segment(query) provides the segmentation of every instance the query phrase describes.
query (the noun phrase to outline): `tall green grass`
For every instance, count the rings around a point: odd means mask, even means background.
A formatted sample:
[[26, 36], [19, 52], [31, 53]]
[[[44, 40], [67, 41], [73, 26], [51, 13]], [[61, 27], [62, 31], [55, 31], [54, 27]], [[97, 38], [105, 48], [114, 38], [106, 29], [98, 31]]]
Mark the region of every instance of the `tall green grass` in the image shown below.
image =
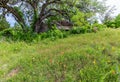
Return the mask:
[[104, 29], [106, 30], [95, 33], [89, 33], [83, 34], [71, 35], [66, 38], [62, 39], [57, 39], [56, 41], [52, 41], [47, 39], [43, 40], [40, 42], [33, 43], [19, 42], [7, 42], [1, 41], [0, 44], [0, 81], [3, 82], [119, 82], [120, 80], [120, 33], [120, 29]]

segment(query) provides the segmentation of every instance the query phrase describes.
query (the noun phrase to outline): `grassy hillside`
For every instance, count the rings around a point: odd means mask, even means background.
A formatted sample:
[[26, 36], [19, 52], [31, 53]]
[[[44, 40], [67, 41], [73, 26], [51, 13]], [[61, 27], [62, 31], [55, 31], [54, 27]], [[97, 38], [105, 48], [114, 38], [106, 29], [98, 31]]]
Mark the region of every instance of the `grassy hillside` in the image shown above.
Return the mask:
[[0, 45], [0, 82], [119, 82], [120, 80], [120, 29], [106, 29], [105, 31], [101, 31], [96, 33], [92, 33], [76, 35], [72, 35], [67, 38], [54, 41], [45, 40], [38, 43], [32, 43], [28, 44], [24, 42], [5, 42], [1, 40]]

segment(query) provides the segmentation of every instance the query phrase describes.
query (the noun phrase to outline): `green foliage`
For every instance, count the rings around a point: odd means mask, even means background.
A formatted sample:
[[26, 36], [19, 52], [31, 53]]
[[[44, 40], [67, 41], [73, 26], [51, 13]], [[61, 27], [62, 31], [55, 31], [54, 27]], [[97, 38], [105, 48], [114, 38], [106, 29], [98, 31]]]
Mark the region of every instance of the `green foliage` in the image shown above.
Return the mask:
[[112, 20], [107, 21], [104, 23], [108, 26], [106, 27], [115, 28], [119, 28], [120, 26], [120, 13], [117, 17], [116, 15], [116, 18]]
[[116, 28], [116, 24], [114, 20], [109, 21], [105, 22], [105, 25], [108, 27], [112, 28]]
[[[61, 16], [52, 16], [54, 17], [49, 17], [46, 22], [49, 28], [51, 28], [53, 29], [54, 27], [52, 28], [52, 26], [54, 25], [51, 23], [55, 23], [55, 21], [58, 21], [62, 19], [62, 18], [59, 17]], [[55, 28], [55, 29], [56, 29], [57, 28]]]
[[97, 23], [91, 26], [89, 24], [85, 26], [80, 26], [82, 27], [78, 26], [75, 27], [75, 25], [70, 31], [60, 30], [54, 25], [53, 27], [52, 25], [52, 29], [46, 32], [44, 32], [40, 34], [39, 34], [32, 32], [32, 31], [31, 29], [27, 29], [26, 33], [25, 31], [24, 33], [22, 29], [19, 25], [16, 24], [14, 28], [10, 28], [2, 31], [0, 32], [0, 36], [2, 36], [6, 38], [6, 40], [11, 41], [22, 41], [31, 42], [35, 42], [45, 39], [49, 38], [47, 39], [55, 40], [60, 38], [64, 38], [68, 36], [68, 35], [75, 34], [81, 34], [95, 32], [94, 29], [94, 27], [97, 27], [96, 31], [101, 30], [103, 28], [105, 28], [105, 26], [101, 24], [97, 24]]
[[[74, 26], [70, 31], [71, 34], [81, 34], [94, 32], [93, 29], [94, 26], [99, 26], [100, 28], [104, 25], [100, 24], [102, 25], [95, 24], [97, 25], [92, 26], [88, 24], [87, 24], [84, 26], [79, 27], [81, 26]], [[97, 30], [98, 32], [98, 29]]]
[[107, 26], [103, 24], [100, 24], [96, 23], [92, 25], [92, 29], [97, 28], [96, 30], [98, 31], [104, 29], [102, 28], [107, 28]]
[[115, 24], [116, 28], [119, 28], [120, 26], [120, 13], [115, 19]]
[[21, 12], [19, 7], [14, 7], [15, 11], [23, 18], [24, 17], [23, 12]]
[[82, 34], [87, 33], [96, 32], [102, 30], [102, 29], [107, 27], [105, 26], [107, 25], [101, 24], [96, 23], [92, 25], [87, 24], [89, 25], [78, 27], [80, 26], [76, 27], [78, 26], [75, 27], [75, 25], [70, 31], [71, 34]]
[[5, 18], [1, 17], [0, 20], [0, 31], [2, 31], [10, 27], [10, 25], [6, 20]]
[[22, 41], [18, 42], [5, 42], [7, 41], [0, 42], [0, 50], [1, 48], [0, 55], [1, 58], [0, 63], [1, 61], [0, 65], [0, 81], [3, 82], [53, 82], [57, 81], [62, 82], [119, 82], [120, 80], [120, 46], [119, 40], [120, 42], [119, 34], [120, 36], [120, 30], [116, 29], [106, 28], [106, 30], [105, 31], [101, 31], [95, 34], [95, 33], [86, 34], [80, 35], [75, 35], [64, 39], [60, 39], [55, 41], [48, 40], [46, 41], [44, 40], [40, 42], [33, 44], [29, 44]]
[[86, 17], [85, 13], [81, 12], [77, 10], [76, 9], [76, 14], [74, 15], [73, 16], [71, 19], [74, 23], [74, 24], [78, 26], [82, 26], [86, 25], [87, 21], [86, 22], [85, 15]]
[[50, 38], [52, 40], [58, 39], [59, 38], [63, 38], [67, 36], [67, 32], [66, 34], [65, 32], [60, 30], [54, 25], [51, 30], [50, 30], [47, 32], [41, 33], [41, 39]]
[[7, 29], [3, 31], [0, 32], [0, 36], [4, 36], [5, 37], [7, 41], [19, 41], [32, 42], [36, 40], [37, 40], [38, 36], [38, 35], [30, 31], [26, 32], [23, 32], [21, 29], [17, 28], [19, 29], [15, 28], [10, 28], [8, 29]]
[[107, 9], [105, 8], [107, 8], [105, 4], [105, 1], [93, 0], [78, 0], [76, 7], [82, 12], [86, 13], [90, 16], [86, 17], [89, 18], [93, 16], [97, 13], [104, 13]]
[[70, 31], [71, 34], [82, 34], [87, 32], [87, 28], [85, 27], [73, 27]]
[[[91, 0], [60, 0], [57, 2], [56, 2], [49, 4], [43, 0], [28, 0], [27, 2], [29, 3], [29, 7], [28, 4], [24, 4], [26, 3], [26, 1], [23, 3], [23, 1], [11, 0], [12, 1], [8, 4], [10, 5], [3, 6], [6, 4], [2, 5], [1, 4], [1, 9], [2, 7], [10, 13], [7, 14], [13, 14], [13, 16], [17, 22], [21, 25], [24, 31], [26, 31], [27, 25], [28, 24], [32, 30], [33, 31], [37, 31], [37, 33], [41, 32], [40, 29], [38, 28], [39, 30], [34, 30], [38, 27], [36, 26], [40, 26], [40, 28], [42, 24], [40, 23], [45, 22], [47, 22], [49, 27], [50, 26], [51, 26], [53, 22], [52, 21], [54, 20], [63, 19], [71, 21], [71, 18], [75, 25], [82, 26], [86, 25], [88, 23], [88, 19], [95, 15], [95, 14], [100, 12], [104, 12], [105, 8], [106, 8], [105, 4], [101, 1]], [[37, 3], [42, 4], [43, 4], [43, 1], [45, 5], [46, 6], [42, 5], [37, 5]], [[58, 4], [58, 2], [61, 3], [63, 4]], [[21, 4], [22, 2], [23, 4]], [[6, 14], [5, 12], [4, 14]], [[21, 5], [18, 5], [19, 4]], [[42, 8], [44, 9], [41, 9]]]

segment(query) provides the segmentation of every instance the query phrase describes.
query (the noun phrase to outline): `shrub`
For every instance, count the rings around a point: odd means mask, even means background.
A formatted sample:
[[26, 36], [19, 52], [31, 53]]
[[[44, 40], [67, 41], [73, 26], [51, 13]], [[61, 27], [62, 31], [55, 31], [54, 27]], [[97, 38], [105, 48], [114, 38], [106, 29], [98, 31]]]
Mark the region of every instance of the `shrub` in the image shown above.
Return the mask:
[[92, 25], [92, 30], [94, 33], [94, 28], [98, 28], [96, 29], [97, 31], [102, 30], [102, 29], [108, 27], [106, 25], [102, 24], [100, 24], [96, 23]]
[[11, 28], [6, 29], [0, 32], [0, 36], [2, 36], [6, 38], [6, 40], [13, 41], [23, 41], [30, 42], [42, 40], [48, 38], [52, 40], [56, 40], [55, 39], [67, 37], [68, 33], [62, 30], [62, 31], [56, 28], [58, 27], [54, 26], [53, 25], [52, 29], [46, 32], [39, 34], [35, 33], [29, 29], [28, 30], [27, 32], [23, 32], [23, 30], [22, 29], [17, 27]]
[[92, 29], [90, 25], [86, 25], [86, 26], [77, 27], [73, 27], [70, 31], [71, 34], [79, 34], [88, 33], [92, 32]]
[[0, 30], [0, 35], [3, 36], [9, 36], [7, 37], [12, 36], [12, 28], [7, 28], [9, 29], [5, 29], [1, 31]]
[[73, 29], [69, 32], [72, 34], [76, 34], [85, 33], [86, 32], [86, 28], [82, 27], [73, 27]]
[[10, 25], [6, 20], [5, 18], [1, 17], [0, 20], [0, 31], [2, 31], [10, 27]]
[[25, 41], [30, 42], [37, 38], [38, 37], [37, 34], [34, 33], [30, 31], [26, 32], [21, 31], [23, 30], [13, 28], [9, 28], [9, 29], [4, 30], [0, 32], [0, 35], [6, 37], [6, 40], [19, 41]]
[[51, 30], [47, 31], [48, 32], [41, 33], [41, 39], [50, 38], [51, 40], [55, 40], [55, 39], [67, 37], [67, 33], [64, 31], [59, 30], [56, 26], [53, 26]]
[[116, 28], [119, 28], [120, 26], [120, 13], [115, 19], [115, 24]]
[[105, 22], [105, 25], [108, 27], [112, 28], [116, 28], [116, 24], [114, 20], [109, 21]]

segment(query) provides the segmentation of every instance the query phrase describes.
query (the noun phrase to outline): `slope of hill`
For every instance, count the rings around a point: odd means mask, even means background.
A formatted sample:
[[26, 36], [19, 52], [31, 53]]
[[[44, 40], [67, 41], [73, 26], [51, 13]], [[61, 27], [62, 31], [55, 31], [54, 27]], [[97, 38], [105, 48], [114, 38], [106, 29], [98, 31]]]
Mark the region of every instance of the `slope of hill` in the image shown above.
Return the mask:
[[28, 44], [24, 42], [10, 42], [12, 43], [1, 41], [0, 44], [0, 82], [119, 82], [120, 80], [120, 29], [104, 29], [106, 30], [95, 33], [80, 34], [76, 35], [72, 35], [67, 38], [54, 41], [45, 40], [38, 43]]

